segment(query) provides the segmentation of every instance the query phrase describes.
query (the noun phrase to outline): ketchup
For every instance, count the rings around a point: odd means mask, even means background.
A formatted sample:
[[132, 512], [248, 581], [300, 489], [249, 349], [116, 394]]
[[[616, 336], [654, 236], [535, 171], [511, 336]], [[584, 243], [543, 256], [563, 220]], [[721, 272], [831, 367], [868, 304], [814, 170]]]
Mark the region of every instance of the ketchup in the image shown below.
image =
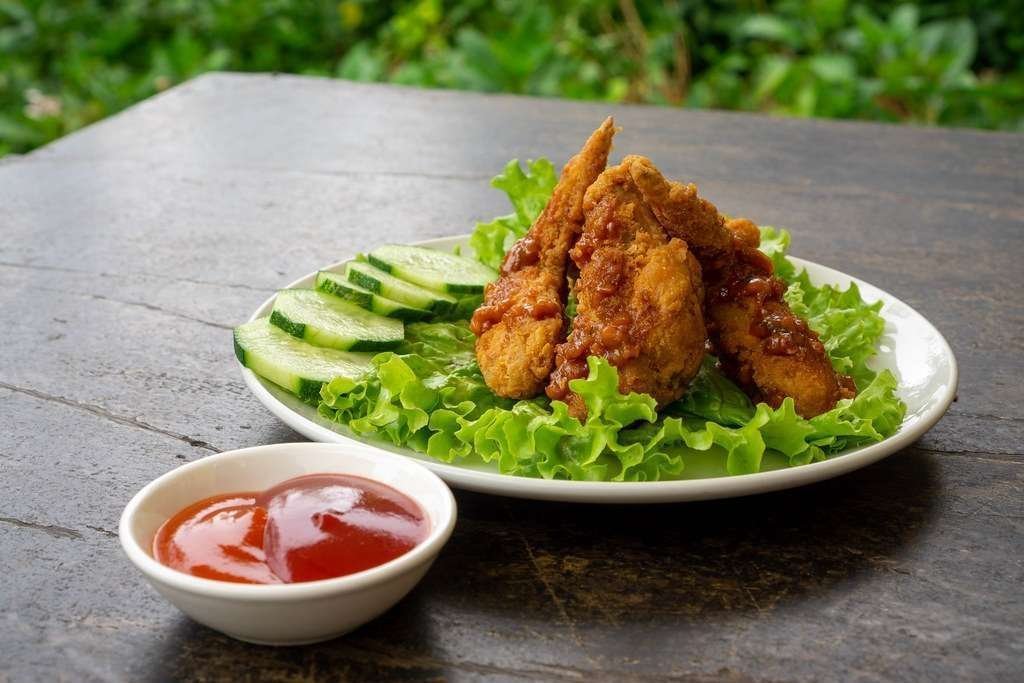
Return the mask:
[[261, 492], [228, 493], [204, 499], [184, 508], [161, 526], [154, 539], [153, 554], [158, 561], [174, 569], [200, 577], [240, 583], [270, 584], [303, 582], [338, 577], [375, 567], [406, 553], [427, 537], [429, 525], [422, 510], [413, 500], [385, 484], [361, 477], [337, 474], [313, 474], [293, 478]]

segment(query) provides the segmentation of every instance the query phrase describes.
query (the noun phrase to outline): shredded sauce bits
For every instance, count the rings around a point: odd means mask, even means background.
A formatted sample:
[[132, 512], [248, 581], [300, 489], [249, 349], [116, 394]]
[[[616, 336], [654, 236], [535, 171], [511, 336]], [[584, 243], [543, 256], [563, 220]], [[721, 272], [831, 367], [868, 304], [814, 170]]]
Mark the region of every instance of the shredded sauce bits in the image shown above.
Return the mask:
[[312, 474], [291, 479], [261, 492], [228, 493], [205, 499], [184, 508], [161, 526], [153, 542], [153, 557], [169, 567], [195, 576], [232, 582], [266, 584], [303, 582], [342, 576], [378, 566], [408, 552], [426, 538], [430, 527], [424, 513], [413, 500], [385, 484], [356, 476], [336, 474]]

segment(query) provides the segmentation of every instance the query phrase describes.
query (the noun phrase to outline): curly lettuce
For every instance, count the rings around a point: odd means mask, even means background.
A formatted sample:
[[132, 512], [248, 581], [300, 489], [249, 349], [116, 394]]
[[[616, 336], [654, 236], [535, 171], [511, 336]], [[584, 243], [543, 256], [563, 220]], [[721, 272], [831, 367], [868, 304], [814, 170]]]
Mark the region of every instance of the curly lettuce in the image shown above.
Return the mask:
[[499, 268], [506, 253], [513, 243], [525, 234], [547, 203], [558, 179], [554, 167], [549, 160], [542, 158], [537, 160], [528, 160], [524, 172], [518, 160], [509, 161], [502, 172], [491, 181], [492, 187], [504, 191], [513, 207], [513, 214], [498, 217], [489, 222], [477, 224], [468, 242], [478, 260], [495, 269]]
[[464, 323], [437, 322], [409, 324], [408, 339], [400, 349], [374, 357], [375, 370], [357, 383], [340, 377], [323, 387], [319, 413], [363, 437], [379, 439], [424, 453], [444, 462], [493, 462], [500, 472], [511, 475], [596, 481], [654, 481], [681, 477], [690, 458], [703, 452], [720, 460], [723, 475], [759, 472], [767, 451], [781, 455], [789, 466], [817, 461], [852, 447], [880, 440], [895, 432], [903, 418], [903, 405], [895, 397], [896, 381], [890, 372], [880, 373], [855, 399], [842, 401], [831, 411], [807, 421], [796, 414], [790, 398], [775, 410], [764, 404], [754, 405], [708, 361], [687, 396], [658, 415], [653, 398], [638, 393], [619, 394], [617, 370], [600, 357], [588, 358], [589, 376], [569, 384], [589, 408], [585, 423], [569, 416], [566, 404], [541, 398], [515, 402], [495, 396], [487, 387], [473, 356], [473, 337]]
[[539, 477], [587, 480], [646, 480], [678, 475], [684, 469], [681, 455], [669, 456], [657, 447], [664, 441], [657, 433], [643, 441], [620, 442], [618, 436], [636, 421], [654, 422], [658, 419], [653, 399], [643, 394], [619, 394], [617, 372], [603, 359], [592, 358], [590, 377], [572, 382], [572, 388], [582, 396], [590, 412], [585, 424], [570, 416], [564, 403], [538, 399], [514, 402], [497, 397], [487, 387], [473, 356], [473, 338], [465, 323], [438, 322], [409, 324], [406, 343], [394, 352], [378, 354], [373, 361], [375, 370], [356, 383], [339, 378], [323, 387], [320, 414], [344, 425], [357, 435], [381, 439], [400, 446], [405, 446], [447, 462], [470, 460], [496, 464], [502, 473]]
[[[794, 466], [821, 460], [849, 449], [886, 438], [898, 430], [906, 408], [896, 395], [897, 381], [890, 371], [876, 373], [867, 366], [884, 329], [879, 303], [865, 303], [855, 285], [845, 289], [816, 285], [786, 257], [791, 239], [785, 230], [762, 228], [762, 250], [772, 259], [777, 274], [788, 283], [787, 302], [818, 332], [836, 369], [853, 375], [860, 391], [854, 399], [840, 401], [833, 410], [808, 420], [796, 414], [791, 398], [775, 409], [765, 404], [752, 405], [746, 394], [719, 371], [715, 359], [708, 357], [683, 398], [658, 412], [650, 395], [619, 392], [617, 370], [601, 357], [588, 358], [589, 376], [569, 383], [586, 405], [589, 413], [583, 422], [569, 415], [566, 404], [543, 397], [518, 402], [496, 396], [487, 388], [475, 359], [473, 334], [464, 320], [407, 324], [405, 341], [399, 349], [374, 356], [373, 370], [358, 382], [340, 378], [322, 386], [319, 413], [359, 436], [409, 448], [448, 463], [490, 463], [503, 473], [520, 476], [591, 481], [655, 481], [682, 477], [749, 474], [769, 467]], [[477, 259], [496, 268], [512, 243], [524, 234], [546, 203], [556, 180], [553, 166], [544, 159], [528, 163], [526, 172], [513, 160], [491, 184], [507, 193], [515, 213], [478, 225], [470, 241]]]

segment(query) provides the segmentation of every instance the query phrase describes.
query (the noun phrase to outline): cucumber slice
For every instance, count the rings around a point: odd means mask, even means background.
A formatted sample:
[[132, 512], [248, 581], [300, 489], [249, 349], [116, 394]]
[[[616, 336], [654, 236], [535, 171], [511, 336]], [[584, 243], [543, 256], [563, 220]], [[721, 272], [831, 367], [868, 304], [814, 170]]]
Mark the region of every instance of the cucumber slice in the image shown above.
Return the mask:
[[451, 296], [426, 289], [393, 276], [365, 262], [353, 261], [346, 264], [346, 275], [349, 281], [364, 288], [393, 300], [418, 308], [429, 310], [438, 314], [445, 314], [456, 306], [457, 300]]
[[404, 340], [404, 326], [401, 321], [375, 314], [338, 297], [311, 289], [289, 289], [278, 292], [270, 318], [270, 322], [292, 335], [305, 340], [313, 345], [341, 350], [370, 351], [393, 349]]
[[473, 294], [483, 292], [485, 285], [498, 278], [497, 272], [473, 259], [433, 249], [403, 245], [386, 245], [368, 252], [367, 257], [371, 264], [402, 279], [435, 291], [459, 294]]
[[233, 332], [235, 354], [241, 364], [258, 375], [291, 392], [307, 402], [314, 403], [318, 402], [321, 385], [338, 377], [343, 377], [355, 382], [372, 368], [371, 359], [374, 354], [362, 353], [353, 353], [312, 346], [292, 336], [270, 323], [267, 318], [260, 318], [235, 328]]
[[433, 314], [428, 310], [418, 308], [394, 301], [348, 281], [344, 274], [325, 271], [321, 271], [317, 273], [316, 284], [316, 289], [347, 300], [360, 307], [381, 315], [407, 321], [416, 321], [428, 318]]

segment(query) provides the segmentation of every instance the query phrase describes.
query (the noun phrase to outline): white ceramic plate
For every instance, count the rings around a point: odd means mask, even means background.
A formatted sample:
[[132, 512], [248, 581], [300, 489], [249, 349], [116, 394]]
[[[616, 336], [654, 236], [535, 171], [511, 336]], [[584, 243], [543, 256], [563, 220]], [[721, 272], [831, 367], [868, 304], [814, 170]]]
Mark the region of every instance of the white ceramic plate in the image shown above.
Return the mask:
[[[537, 479], [500, 474], [495, 467], [449, 465], [409, 450], [378, 442], [370, 444], [375, 448], [417, 459], [451, 485], [463, 489], [522, 498], [576, 502], [631, 503], [678, 502], [733, 497], [790, 488], [834, 477], [867, 466], [913, 443], [943, 416], [955, 394], [957, 383], [957, 364], [947, 341], [924, 317], [895, 297], [871, 285], [824, 266], [793, 258], [795, 265], [806, 268], [813, 283], [846, 286], [855, 281], [866, 301], [883, 300], [882, 314], [887, 323], [878, 354], [871, 364], [877, 370], [888, 368], [897, 375], [900, 395], [907, 405], [907, 414], [899, 431], [884, 441], [845, 452], [825, 461], [791, 468], [787, 467], [747, 475], [706, 477], [710, 469], [704, 466], [704, 478], [654, 482], [588, 482]], [[263, 405], [290, 427], [314, 441], [341, 443], [367, 443], [317, 415], [317, 411], [287, 392], [242, 367], [243, 380]], [[447, 251], [467, 241], [465, 236], [422, 241], [417, 244]], [[292, 283], [287, 287], [313, 287], [315, 271]], [[254, 312], [251, 319], [270, 315], [273, 296]], [[688, 459], [688, 474], [701, 473], [701, 466], [692, 467]], [[333, 270], [342, 267], [346, 259], [324, 269]]]

